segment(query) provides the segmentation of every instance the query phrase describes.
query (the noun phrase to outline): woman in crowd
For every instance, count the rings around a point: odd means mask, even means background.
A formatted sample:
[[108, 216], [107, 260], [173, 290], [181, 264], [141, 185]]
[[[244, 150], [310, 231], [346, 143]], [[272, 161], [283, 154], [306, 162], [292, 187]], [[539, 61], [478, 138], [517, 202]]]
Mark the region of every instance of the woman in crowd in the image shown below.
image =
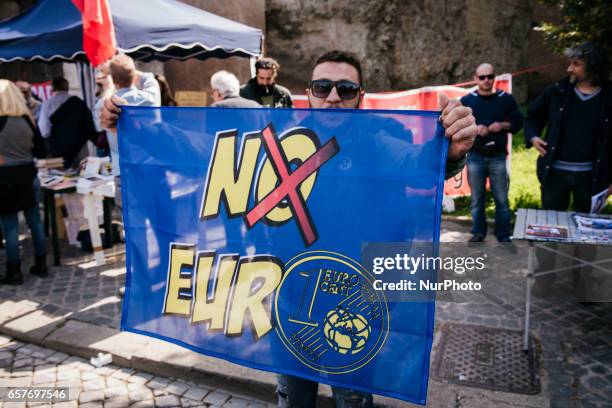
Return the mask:
[[20, 265], [18, 212], [23, 211], [32, 236], [35, 253], [35, 263], [30, 269], [30, 273], [42, 277], [47, 276], [46, 257], [46, 243], [38, 206], [36, 205], [35, 190], [38, 184], [34, 183], [37, 173], [33, 157], [44, 157], [44, 143], [23, 97], [16, 85], [7, 80], [0, 80], [0, 219], [5, 237], [6, 255], [6, 276], [0, 280], [1, 284], [17, 285], [23, 283]]

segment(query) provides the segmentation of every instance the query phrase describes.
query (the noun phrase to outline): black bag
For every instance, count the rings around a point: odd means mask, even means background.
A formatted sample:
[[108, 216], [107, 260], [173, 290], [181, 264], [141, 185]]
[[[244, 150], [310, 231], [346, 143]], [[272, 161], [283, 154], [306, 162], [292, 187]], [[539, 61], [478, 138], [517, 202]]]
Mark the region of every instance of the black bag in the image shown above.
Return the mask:
[[[33, 163], [18, 165], [0, 166], [0, 214], [9, 214], [24, 210], [31, 208], [35, 205], [35, 199], [33, 181], [37, 174], [37, 170]], [[7, 117], [0, 117], [0, 132], [2, 131], [7, 121]]]
[[496, 156], [502, 154], [507, 154], [507, 138], [506, 134], [501, 135], [496, 133], [495, 135], [489, 135], [482, 137], [477, 137], [472, 148], [482, 156], [489, 157]]
[[34, 207], [35, 203], [35, 199], [33, 181], [36, 176], [37, 172], [33, 163], [10, 166], [0, 166], [0, 214], [9, 214]]

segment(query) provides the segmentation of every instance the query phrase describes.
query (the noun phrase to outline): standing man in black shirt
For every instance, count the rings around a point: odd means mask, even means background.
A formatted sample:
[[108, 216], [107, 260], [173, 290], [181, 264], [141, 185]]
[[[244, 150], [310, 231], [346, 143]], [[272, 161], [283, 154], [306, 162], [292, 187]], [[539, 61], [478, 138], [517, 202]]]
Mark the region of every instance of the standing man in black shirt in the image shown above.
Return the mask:
[[[590, 196], [612, 186], [610, 166], [612, 99], [610, 84], [607, 80], [608, 71], [606, 57], [602, 48], [595, 43], [585, 43], [565, 52], [570, 61], [567, 70], [569, 77], [547, 87], [541, 95], [530, 104], [525, 129], [526, 143], [528, 147], [533, 146], [540, 154], [537, 165], [537, 173], [542, 189], [542, 205], [544, 209], [563, 211], [568, 210], [571, 195], [574, 203], [574, 210], [581, 212], [590, 212]], [[539, 138], [545, 126], [548, 126], [545, 139]]]
[[[612, 190], [612, 176], [610, 167], [612, 123], [612, 96], [610, 83], [607, 79], [608, 73], [607, 59], [604, 50], [598, 44], [587, 42], [566, 51], [569, 62], [567, 70], [569, 77], [547, 87], [539, 97], [530, 104], [525, 127], [526, 143], [528, 147], [533, 146], [540, 154], [537, 163], [537, 173], [541, 186], [542, 209], [565, 211], [569, 209], [570, 196], [573, 200], [573, 210], [580, 212], [590, 212], [591, 196], [608, 188], [608, 195]], [[539, 270], [552, 269], [554, 261], [554, 257], [545, 257], [543, 253], [538, 253]], [[554, 274], [544, 276], [547, 283], [552, 283]], [[546, 126], [547, 130], [544, 140], [540, 136]], [[543, 279], [538, 279], [536, 285], [542, 286]]]
[[265, 107], [282, 108], [292, 108], [293, 104], [289, 90], [284, 87], [277, 84], [276, 79], [280, 67], [277, 61], [268, 57], [262, 57], [255, 63], [256, 76], [252, 78], [240, 89], [240, 97], [252, 100]]
[[487, 227], [485, 211], [485, 185], [488, 176], [495, 203], [495, 235], [499, 242], [510, 242], [510, 227], [511, 217], [508, 199], [509, 178], [506, 165], [508, 133], [516, 133], [522, 128], [523, 117], [513, 96], [503, 91], [494, 89], [495, 75], [494, 67], [490, 64], [484, 63], [476, 68], [474, 79], [477, 84], [477, 89], [461, 98], [461, 103], [465, 106], [472, 108], [478, 129], [478, 134], [468, 158], [468, 181], [471, 189], [472, 237], [469, 242], [483, 242], [487, 232]]

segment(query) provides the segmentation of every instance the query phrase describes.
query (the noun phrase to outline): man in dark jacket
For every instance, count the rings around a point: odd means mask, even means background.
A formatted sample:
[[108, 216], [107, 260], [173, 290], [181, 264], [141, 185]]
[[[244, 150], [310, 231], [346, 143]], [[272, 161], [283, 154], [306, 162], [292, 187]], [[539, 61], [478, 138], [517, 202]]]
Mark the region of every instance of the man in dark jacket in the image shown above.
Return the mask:
[[48, 154], [52, 157], [63, 157], [65, 168], [77, 166], [80, 160], [79, 154], [89, 139], [94, 141], [97, 135], [91, 111], [80, 98], [68, 94], [69, 85], [67, 80], [62, 77], [55, 77], [52, 82], [53, 96], [41, 105], [38, 123], [42, 136], [47, 140]]
[[289, 108], [293, 107], [290, 90], [275, 83], [276, 78], [280, 67], [277, 61], [271, 58], [261, 58], [255, 63], [256, 76], [243, 85], [240, 91], [240, 96], [244, 98], [252, 100], [265, 107], [274, 107]]
[[[575, 211], [590, 212], [590, 196], [612, 186], [610, 167], [612, 119], [612, 89], [607, 79], [607, 68], [606, 57], [601, 47], [593, 43], [585, 43], [565, 53], [571, 61], [567, 70], [569, 77], [547, 87], [541, 95], [530, 104], [525, 127], [525, 135], [527, 147], [533, 146], [540, 154], [537, 165], [537, 174], [542, 187], [542, 205], [544, 209], [563, 211], [567, 210], [572, 195]], [[547, 125], [546, 137], [543, 139], [539, 136]]]
[[[578, 212], [590, 212], [591, 196], [606, 189], [612, 193], [612, 175], [610, 169], [610, 161], [612, 145], [612, 87], [607, 79], [608, 71], [605, 53], [599, 45], [587, 42], [565, 52], [569, 60], [568, 72], [569, 77], [547, 87], [539, 97], [530, 104], [525, 125], [525, 140], [528, 147], [533, 146], [540, 154], [537, 163], [537, 173], [541, 186], [542, 209], [567, 211], [572, 197], [574, 210]], [[552, 269], [555, 258], [538, 253], [539, 270]], [[546, 280], [538, 279], [536, 289], [552, 282], [555, 276], [550, 274]], [[539, 137], [546, 126], [546, 138]]]
[[495, 234], [499, 242], [510, 242], [511, 217], [508, 199], [509, 180], [506, 165], [508, 133], [517, 133], [522, 127], [523, 117], [513, 96], [501, 90], [494, 89], [495, 75], [494, 67], [490, 64], [484, 63], [478, 66], [475, 72], [474, 79], [477, 85], [477, 89], [461, 98], [461, 104], [471, 107], [478, 127], [478, 136], [474, 142], [474, 146], [468, 158], [468, 179], [471, 191], [472, 235], [470, 242], [483, 242], [487, 232], [487, 226], [485, 212], [485, 191], [486, 179], [489, 178], [495, 203]]
[[[365, 95], [361, 65], [356, 56], [342, 51], [331, 51], [318, 58], [312, 71], [307, 92], [309, 107], [319, 109], [358, 109]], [[440, 119], [446, 131], [446, 135], [450, 140], [446, 171], [447, 179], [457, 173], [464, 167], [466, 153], [471, 149], [476, 133], [475, 121], [470, 108], [462, 106], [458, 100], [449, 101], [445, 96], [440, 99], [442, 114]], [[318, 384], [313, 381], [287, 375], [279, 375], [277, 391], [278, 397], [278, 406], [282, 408], [314, 408], [316, 404], [317, 390]], [[374, 407], [372, 394], [361, 391], [332, 386], [332, 390], [337, 408], [370, 408]]]

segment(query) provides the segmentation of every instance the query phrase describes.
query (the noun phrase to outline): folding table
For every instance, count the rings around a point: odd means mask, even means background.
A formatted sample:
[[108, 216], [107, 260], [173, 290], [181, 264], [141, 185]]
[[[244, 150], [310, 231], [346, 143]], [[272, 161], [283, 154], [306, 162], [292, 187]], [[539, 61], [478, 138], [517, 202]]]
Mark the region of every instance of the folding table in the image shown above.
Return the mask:
[[[591, 239], [586, 238], [579, 231], [572, 217], [576, 213], [533, 209], [518, 209], [513, 234], [513, 241], [527, 241], [529, 245], [528, 250], [528, 270], [527, 274], [524, 328], [524, 340], [523, 347], [526, 352], [528, 347], [531, 301], [531, 286], [537, 277], [572, 269], [582, 266], [589, 266], [597, 270], [612, 274], [612, 270], [601, 266], [600, 264], [612, 261], [612, 257], [596, 261], [587, 261], [576, 257], [545, 245], [545, 243], [553, 243], [603, 245], [608, 245], [612, 243], [604, 243]], [[560, 267], [545, 271], [534, 272], [535, 247], [561, 256], [576, 262], [569, 266]], [[546, 237], [533, 236], [525, 234], [529, 225], [557, 227], [567, 227], [568, 235], [567, 239], [562, 240]], [[596, 215], [602, 218], [611, 218], [604, 215]], [[589, 214], [578, 214], [587, 216]]]

